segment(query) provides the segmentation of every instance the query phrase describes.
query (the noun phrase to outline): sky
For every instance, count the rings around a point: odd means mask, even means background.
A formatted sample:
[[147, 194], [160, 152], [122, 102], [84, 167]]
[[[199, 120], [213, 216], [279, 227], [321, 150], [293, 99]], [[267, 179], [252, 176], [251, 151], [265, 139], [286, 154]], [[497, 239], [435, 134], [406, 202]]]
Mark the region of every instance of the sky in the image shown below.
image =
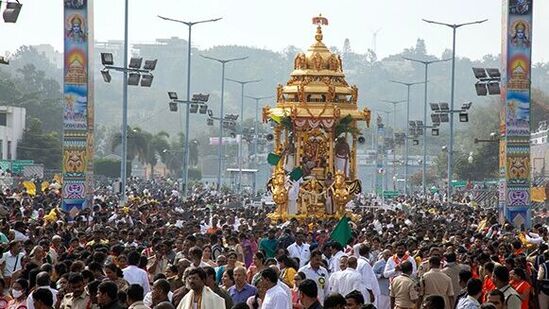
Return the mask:
[[[373, 35], [377, 32], [376, 42], [378, 58], [401, 52], [405, 48], [414, 46], [418, 38], [424, 39], [429, 53], [440, 57], [444, 50], [451, 48], [451, 28], [426, 24], [420, 20], [424, 18], [450, 23], [460, 23], [488, 18], [484, 24], [465, 27], [458, 30], [456, 52], [458, 56], [478, 59], [487, 54], [499, 54], [501, 49], [501, 24], [502, 0], [271, 0], [129, 0], [129, 35], [130, 43], [154, 42], [155, 38], [187, 37], [187, 26], [161, 20], [157, 15], [186, 20], [197, 20], [224, 17], [216, 23], [196, 25], [193, 29], [193, 45], [202, 49], [218, 45], [242, 45], [281, 51], [291, 44], [304, 50], [312, 43], [314, 30], [310, 19], [320, 13], [329, 19], [329, 25], [324, 31], [324, 43], [341, 48], [346, 37], [350, 39], [352, 51], [363, 54], [369, 49], [373, 49]], [[52, 44], [58, 51], [63, 49], [63, 0], [19, 0], [24, 5], [17, 24], [7, 24], [0, 21], [0, 52], [8, 51], [13, 52], [21, 45]], [[122, 40], [124, 33], [124, 0], [94, 0], [95, 41]], [[549, 61], [549, 46], [542, 38], [549, 38], [549, 0], [534, 0], [533, 53], [533, 62]]]

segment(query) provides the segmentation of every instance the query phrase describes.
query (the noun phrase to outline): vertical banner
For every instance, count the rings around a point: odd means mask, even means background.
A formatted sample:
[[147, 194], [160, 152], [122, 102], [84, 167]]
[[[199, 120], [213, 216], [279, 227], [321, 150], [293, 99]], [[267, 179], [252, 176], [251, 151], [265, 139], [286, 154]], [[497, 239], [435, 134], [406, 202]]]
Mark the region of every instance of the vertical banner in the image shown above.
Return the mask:
[[64, 107], [63, 122], [64, 126], [63, 143], [63, 210], [67, 211], [74, 217], [81, 209], [92, 203], [93, 195], [93, 95], [93, 65], [92, 60], [93, 47], [92, 0], [64, 0]]
[[500, 127], [503, 134], [500, 143], [500, 172], [499, 199], [501, 215], [518, 227], [531, 225], [530, 192], [530, 118], [531, 96], [530, 88], [531, 72], [532, 20], [533, 0], [505, 0], [503, 9], [502, 46], [502, 98], [504, 105], [504, 111], [501, 116], [503, 120]]

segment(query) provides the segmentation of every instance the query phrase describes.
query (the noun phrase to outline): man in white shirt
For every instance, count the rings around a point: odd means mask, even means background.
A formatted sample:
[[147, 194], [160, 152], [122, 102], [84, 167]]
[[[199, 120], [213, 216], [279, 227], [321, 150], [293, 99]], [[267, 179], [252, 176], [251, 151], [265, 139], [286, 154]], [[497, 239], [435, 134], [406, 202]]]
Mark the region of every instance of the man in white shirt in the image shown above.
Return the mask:
[[295, 242], [287, 248], [291, 258], [295, 258], [299, 259], [299, 268], [303, 267], [309, 262], [310, 258], [310, 245], [304, 242], [305, 236], [303, 231], [298, 231], [295, 238]]
[[417, 270], [416, 263], [412, 256], [406, 253], [406, 245], [402, 242], [396, 245], [396, 254], [389, 258], [386, 263], [383, 275], [390, 280], [395, 277], [401, 274], [400, 266], [403, 262], [408, 261], [412, 264], [412, 276], [415, 276]]
[[343, 247], [340, 243], [336, 242], [332, 242], [330, 245], [332, 254], [329, 264], [329, 269], [330, 273], [334, 273], [335, 272], [340, 271], [340, 266], [339, 261], [341, 257], [345, 255], [343, 251]]
[[327, 296], [329, 291], [328, 287], [329, 273], [325, 268], [321, 266], [322, 262], [322, 253], [316, 249], [311, 252], [311, 258], [309, 263], [303, 267], [298, 270], [304, 273], [307, 279], [311, 279], [317, 284], [318, 292], [318, 298], [320, 303], [323, 303], [325, 296]]
[[3, 254], [0, 260], [0, 267], [2, 270], [3, 276], [6, 282], [6, 286], [11, 286], [11, 277], [17, 278], [22, 270], [22, 261], [25, 255], [25, 254], [21, 252], [21, 243], [18, 241], [11, 241], [9, 244], [8, 251]]
[[23, 222], [19, 221], [15, 223], [13, 228], [14, 236], [14, 240], [24, 242], [30, 238], [25, 234], [25, 225]]
[[291, 300], [288, 296], [286, 292], [278, 284], [278, 278], [275, 270], [271, 268], [267, 268], [261, 272], [261, 278], [259, 283], [262, 287], [266, 289], [266, 293], [261, 307], [263, 309], [286, 309], [291, 308]]
[[146, 271], [138, 267], [141, 255], [134, 251], [128, 254], [128, 262], [129, 266], [123, 269], [124, 279], [130, 284], [137, 284], [144, 288], [144, 295], [150, 291], [150, 285], [148, 275]]
[[[57, 295], [58, 291], [57, 290], [50, 287], [50, 278], [49, 273], [45, 272], [41, 272], [37, 274], [36, 279], [36, 286], [35, 290], [42, 289], [40, 288], [47, 289], [52, 293], [53, 299], [53, 303], [55, 304], [57, 300]], [[32, 294], [31, 292], [27, 298], [27, 309], [35, 309], [34, 304], [33, 292]]]
[[359, 291], [363, 296], [363, 297], [367, 299], [368, 292], [365, 286], [362, 281], [362, 278], [359, 272], [356, 271], [357, 263], [356, 257], [352, 256], [348, 258], [344, 255], [340, 260], [340, 271], [333, 273], [330, 277], [330, 281], [329, 285], [331, 294], [336, 293], [342, 295], [346, 295], [355, 290]]
[[380, 289], [378, 281], [369, 260], [367, 258], [370, 254], [370, 248], [365, 244], [361, 244], [359, 247], [359, 256], [357, 263], [357, 270], [360, 274], [364, 285], [367, 290], [367, 295], [363, 295], [366, 302], [374, 303], [375, 299], [380, 295]]

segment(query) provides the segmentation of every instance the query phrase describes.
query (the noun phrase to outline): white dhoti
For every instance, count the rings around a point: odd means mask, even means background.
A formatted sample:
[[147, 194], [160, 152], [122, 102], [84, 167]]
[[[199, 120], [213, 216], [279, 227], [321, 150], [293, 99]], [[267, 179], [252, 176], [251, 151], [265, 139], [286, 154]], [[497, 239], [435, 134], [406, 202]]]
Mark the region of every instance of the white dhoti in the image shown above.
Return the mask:
[[335, 162], [336, 172], [338, 171], [342, 171], [345, 175], [347, 178], [349, 174], [349, 169], [348, 158], [347, 156], [343, 157], [336, 154], [335, 158]]
[[295, 161], [294, 156], [292, 153], [291, 155], [287, 155], [285, 165], [285, 170], [288, 172], [294, 171], [293, 170], [295, 166]]
[[375, 305], [377, 309], [390, 309], [390, 297], [387, 295], [377, 295], [376, 298], [374, 305]]
[[297, 204], [298, 197], [299, 195], [300, 181], [298, 180], [299, 181], [290, 182], [291, 184], [288, 194], [288, 214], [290, 215], [294, 215], [298, 213]]

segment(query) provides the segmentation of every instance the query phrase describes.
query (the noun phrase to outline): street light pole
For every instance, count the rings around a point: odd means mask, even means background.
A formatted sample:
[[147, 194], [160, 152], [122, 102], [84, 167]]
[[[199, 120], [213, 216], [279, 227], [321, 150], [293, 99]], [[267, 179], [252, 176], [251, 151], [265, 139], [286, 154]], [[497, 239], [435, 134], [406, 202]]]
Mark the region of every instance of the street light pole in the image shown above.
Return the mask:
[[[258, 127], [259, 119], [259, 104], [260, 100], [269, 99], [267, 98], [272, 98], [275, 96], [264, 96], [260, 97], [252, 96], [246, 96], [248, 95], [244, 96], [250, 99], [255, 100], [255, 112], [254, 133], [254, 160], [257, 168], [258, 164], [257, 165], [258, 160], [257, 155], [258, 144], [257, 144], [259, 137]], [[255, 196], [255, 182], [256, 184], [255, 178], [255, 174], [257, 173], [254, 173], [254, 185], [253, 192]]]
[[[127, 199], [126, 194], [127, 166], [127, 144], [128, 134], [127, 129], [128, 123], [128, 119], [127, 115], [128, 111], [128, 72], [124, 70], [123, 75], [123, 104], [122, 127], [122, 147], [121, 166], [120, 170], [121, 184], [121, 195], [120, 204], [124, 205]], [[125, 0], [125, 19], [124, 42], [124, 55], [123, 64], [124, 68], [128, 68], [128, 25], [129, 5], [129, 1]]]
[[448, 61], [452, 59], [432, 60], [428, 61], [424, 60], [420, 60], [406, 57], [402, 57], [406, 60], [423, 64], [425, 67], [424, 90], [424, 105], [423, 122], [425, 126], [423, 128], [423, 153], [422, 176], [422, 182], [423, 194], [425, 197], [426, 191], [426, 165], [427, 143], [427, 134], [426, 132], [427, 128], [425, 127], [427, 124], [427, 104], [428, 100], [427, 96], [428, 90], [428, 68], [430, 64]]
[[[388, 103], [393, 105], [393, 137], [394, 139], [394, 134], [396, 130], [396, 106], [407, 101], [403, 100], [394, 101], [388, 100], [382, 100], [382, 102]], [[392, 162], [393, 172], [393, 179], [396, 179], [396, 142], [397, 141], [393, 142], [393, 158]], [[394, 181], [393, 184], [393, 191], [396, 191], [396, 181]]]
[[239, 180], [237, 186], [237, 191], [241, 199], [242, 167], [242, 137], [244, 122], [244, 89], [246, 84], [253, 83], [257, 83], [262, 80], [246, 80], [244, 81], [227, 78], [225, 80], [231, 81], [237, 83], [241, 85], [241, 95], [240, 118], [240, 132], [239, 149], [238, 158], [239, 176]]
[[[423, 21], [428, 23], [440, 25], [452, 28], [453, 32], [452, 55], [452, 70], [451, 89], [450, 110], [454, 110], [455, 84], [455, 60], [456, 38], [456, 32], [457, 28], [468, 25], [479, 24], [483, 23], [487, 21], [487, 19], [470, 22], [466, 23], [458, 24], [451, 24], [445, 23], [429, 20], [423, 19]], [[453, 147], [454, 137], [453, 112], [450, 115], [450, 137], [448, 155], [448, 181], [447, 196], [448, 202], [450, 205], [452, 192], [451, 183], [452, 178], [453, 158]]]
[[406, 135], [405, 142], [405, 152], [404, 156], [405, 164], [405, 173], [404, 177], [405, 181], [405, 186], [404, 193], [408, 195], [408, 153], [409, 145], [408, 141], [409, 129], [409, 124], [410, 102], [410, 87], [414, 85], [420, 84], [425, 82], [411, 82], [413, 83], [390, 80], [392, 81], [391, 82], [398, 84], [403, 85], [407, 87], [407, 93], [406, 116], [406, 128], [405, 137]]
[[[202, 23], [215, 22], [223, 18], [218, 18], [206, 20], [196, 21], [186, 21], [178, 20], [160, 16], [157, 16], [164, 20], [180, 23], [186, 25], [188, 28], [188, 40], [187, 63], [187, 95], [186, 100], [190, 102], [191, 72], [191, 42], [192, 26]], [[183, 161], [182, 175], [183, 185], [182, 191], [183, 196], [187, 196], [187, 192], [188, 190], [187, 185], [188, 181], [189, 147], [190, 123], [190, 117], [189, 106], [187, 103], [185, 114], [185, 131], [184, 138]]]
[[[249, 57], [245, 57], [226, 59], [221, 59], [203, 55], [200, 56], [204, 58], [215, 61], [222, 64], [222, 68], [221, 91], [221, 98], [220, 117], [224, 119], [224, 93], [225, 71], [225, 65], [231, 62], [244, 60]], [[220, 125], [218, 147], [218, 164], [217, 187], [217, 191], [221, 190], [222, 173], [223, 149], [222, 145], [223, 133], [223, 121], [220, 121]]]

